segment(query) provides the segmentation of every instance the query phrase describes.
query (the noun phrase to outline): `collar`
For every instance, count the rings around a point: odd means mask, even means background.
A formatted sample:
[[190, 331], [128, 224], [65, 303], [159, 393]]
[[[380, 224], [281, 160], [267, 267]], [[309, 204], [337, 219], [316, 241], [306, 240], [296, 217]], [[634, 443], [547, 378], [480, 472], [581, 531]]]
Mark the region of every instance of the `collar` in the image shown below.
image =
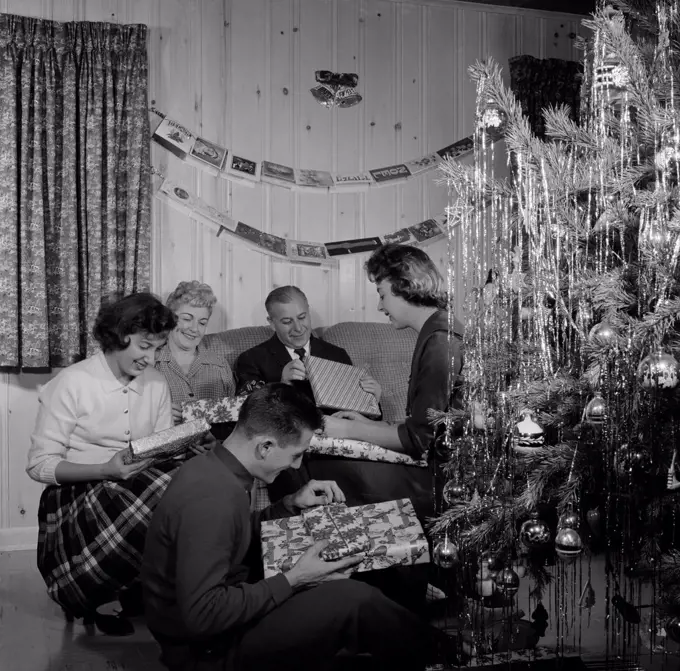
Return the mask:
[[[295, 354], [294, 349], [284, 345], [285, 348], [290, 356], [291, 360], [299, 358], [297, 354]], [[310, 338], [304, 347], [305, 353], [305, 359], [310, 355], [311, 347], [311, 335]]]
[[144, 372], [134, 378], [126, 385], [122, 384], [115, 376], [111, 370], [106, 359], [104, 352], [100, 352], [93, 357], [98, 368], [102, 387], [105, 392], [111, 393], [126, 388], [140, 395], [143, 393], [144, 385]]
[[[207, 334], [199, 343], [196, 349], [197, 354], [192, 366], [196, 364], [203, 364], [224, 366], [224, 358], [219, 356], [215, 351], [206, 344], [206, 339], [208, 336]], [[163, 346], [156, 351], [156, 361], [170, 363], [175, 361], [167, 341]]]
[[[437, 310], [425, 321], [418, 337], [424, 339], [436, 331], [449, 331], [449, 318], [447, 310]], [[454, 335], [462, 339], [464, 330], [462, 325], [458, 319], [454, 317], [453, 328], [453, 335]]]
[[208, 458], [213, 458], [217, 460], [231, 472], [247, 492], [250, 493], [253, 487], [254, 482], [254, 478], [234, 455], [226, 448], [222, 446], [217, 446], [209, 453]]

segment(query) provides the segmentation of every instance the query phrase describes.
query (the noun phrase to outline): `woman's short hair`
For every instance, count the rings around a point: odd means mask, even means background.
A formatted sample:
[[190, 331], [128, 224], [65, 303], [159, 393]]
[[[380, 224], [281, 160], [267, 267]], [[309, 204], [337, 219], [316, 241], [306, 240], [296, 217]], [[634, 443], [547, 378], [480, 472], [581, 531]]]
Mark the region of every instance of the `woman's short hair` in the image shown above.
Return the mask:
[[211, 287], [207, 284], [194, 281], [183, 281], [178, 284], [176, 288], [168, 297], [166, 304], [171, 310], [176, 311], [182, 305], [189, 305], [193, 307], [206, 307], [211, 314], [217, 299]]
[[388, 244], [375, 249], [365, 266], [370, 281], [377, 284], [385, 280], [390, 281], [392, 293], [403, 298], [409, 303], [416, 306], [446, 308], [448, 302], [445, 284], [441, 274], [431, 259], [422, 249], [408, 245]]
[[144, 292], [130, 294], [118, 300], [103, 302], [100, 308], [93, 329], [93, 335], [104, 352], [126, 349], [130, 341], [129, 336], [136, 333], [147, 333], [153, 336], [164, 337], [176, 327], [177, 319], [173, 311], [166, 306], [154, 295]]
[[268, 384], [249, 395], [241, 408], [236, 428], [242, 430], [249, 439], [257, 435], [267, 434], [276, 438], [283, 447], [299, 441], [303, 429], [315, 432], [323, 427], [323, 416], [309, 396], [300, 392], [291, 385], [281, 382]]

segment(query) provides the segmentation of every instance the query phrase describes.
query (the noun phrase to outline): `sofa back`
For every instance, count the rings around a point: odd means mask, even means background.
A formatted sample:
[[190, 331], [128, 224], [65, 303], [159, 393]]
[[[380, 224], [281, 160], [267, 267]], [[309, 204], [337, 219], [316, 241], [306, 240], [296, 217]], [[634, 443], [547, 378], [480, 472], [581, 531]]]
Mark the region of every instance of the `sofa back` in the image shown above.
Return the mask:
[[[364, 367], [381, 385], [383, 392], [381, 403], [384, 419], [390, 421], [401, 421], [405, 415], [406, 400], [412, 354], [415, 346], [417, 335], [412, 329], [396, 330], [390, 324], [366, 322], [342, 322], [323, 329], [315, 329], [313, 333], [329, 342], [343, 348], [347, 351], [355, 366]], [[227, 330], [211, 336], [220, 338], [227, 348], [227, 359], [233, 369], [237, 358], [244, 351], [261, 343], [270, 338], [273, 332], [269, 326], [254, 326]]]

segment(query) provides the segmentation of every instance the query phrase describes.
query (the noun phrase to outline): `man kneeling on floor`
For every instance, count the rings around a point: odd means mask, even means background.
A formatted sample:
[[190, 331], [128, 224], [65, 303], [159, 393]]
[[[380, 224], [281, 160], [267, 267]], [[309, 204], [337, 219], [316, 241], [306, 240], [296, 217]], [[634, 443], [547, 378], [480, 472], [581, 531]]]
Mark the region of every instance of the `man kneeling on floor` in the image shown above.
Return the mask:
[[[322, 417], [311, 400], [288, 385], [276, 382], [251, 394], [243, 405], [236, 428], [222, 446], [185, 464], [177, 473], [155, 511], [147, 538], [142, 572], [147, 624], [162, 647], [162, 660], [170, 670], [275, 670], [331, 669], [341, 658], [368, 652], [370, 668], [418, 669], [434, 639], [429, 626], [367, 584], [346, 578], [346, 570], [361, 559], [354, 556], [327, 563], [319, 555], [325, 544], [318, 543], [308, 550], [287, 573], [263, 579], [257, 524], [251, 525], [250, 492], [256, 477], [270, 484], [284, 469], [298, 467], [315, 431], [322, 426]], [[313, 481], [260, 513], [260, 520], [288, 516], [315, 505], [344, 501], [344, 495], [333, 481]]]

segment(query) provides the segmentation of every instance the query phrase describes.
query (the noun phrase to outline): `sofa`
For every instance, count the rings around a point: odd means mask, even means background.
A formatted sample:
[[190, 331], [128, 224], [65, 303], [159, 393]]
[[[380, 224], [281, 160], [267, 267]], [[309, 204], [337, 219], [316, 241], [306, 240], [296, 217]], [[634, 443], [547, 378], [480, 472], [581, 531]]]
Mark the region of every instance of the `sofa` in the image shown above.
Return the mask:
[[[396, 330], [390, 324], [370, 322], [341, 322], [331, 326], [314, 330], [315, 335], [346, 350], [351, 358], [355, 366], [364, 366], [371, 375], [380, 383], [383, 392], [381, 402], [384, 419], [388, 421], [401, 421], [405, 415], [406, 399], [412, 355], [415, 345], [417, 334], [411, 329]], [[267, 325], [232, 329], [215, 334], [226, 345], [230, 365], [234, 368], [237, 357], [244, 351], [263, 342], [272, 336], [272, 330]]]
[[[410, 329], [396, 330], [388, 323], [358, 322], [343, 322], [324, 328], [314, 330], [315, 335], [346, 350], [356, 366], [363, 366], [382, 386], [381, 410], [385, 421], [398, 422], [404, 419], [412, 356], [417, 338], [416, 332]], [[430, 469], [385, 463], [353, 460], [332, 456], [310, 455], [306, 465], [309, 477], [320, 480], [335, 480], [344, 492], [349, 506], [374, 503], [402, 498], [411, 498], [418, 516], [423, 520], [432, 514], [432, 477]], [[273, 331], [267, 326], [234, 328], [217, 334], [227, 347], [229, 364], [233, 367], [239, 354], [271, 337]], [[270, 503], [266, 488], [260, 486], [256, 496], [256, 508], [261, 509]]]

